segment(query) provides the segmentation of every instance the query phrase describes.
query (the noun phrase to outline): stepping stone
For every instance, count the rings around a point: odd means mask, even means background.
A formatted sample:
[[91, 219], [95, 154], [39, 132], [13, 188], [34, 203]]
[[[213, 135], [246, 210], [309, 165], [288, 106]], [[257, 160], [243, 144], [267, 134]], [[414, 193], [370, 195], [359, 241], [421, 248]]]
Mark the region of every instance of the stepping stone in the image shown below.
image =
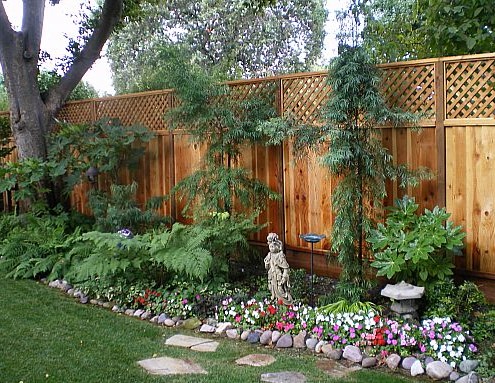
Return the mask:
[[201, 338], [189, 336], [185, 335], [177, 334], [166, 340], [165, 344], [168, 345], [172, 346], [176, 346], [190, 348], [201, 344], [213, 342], [212, 340]]
[[215, 341], [211, 341], [213, 342], [202, 343], [191, 347], [191, 350], [203, 352], [215, 352], [217, 349], [219, 345], [219, 343]]
[[205, 374], [209, 373], [197, 364], [189, 360], [177, 359], [166, 357], [161, 357], [159, 358], [155, 358], [143, 360], [137, 363], [142, 367], [149, 373], [155, 375], [164, 375], [187, 374]]
[[307, 381], [306, 378], [302, 373], [286, 371], [287, 372], [270, 373], [266, 373], [261, 375], [261, 381], [271, 383], [304, 383]]
[[318, 360], [316, 364], [317, 367], [332, 377], [337, 379], [341, 379], [347, 376], [349, 373], [363, 369], [358, 365], [351, 366], [349, 368], [334, 360], [328, 359], [323, 360]]
[[267, 354], [251, 354], [244, 357], [240, 358], [235, 361], [237, 365], [247, 365], [257, 367], [263, 366], [267, 366], [275, 362], [276, 359], [272, 356]]

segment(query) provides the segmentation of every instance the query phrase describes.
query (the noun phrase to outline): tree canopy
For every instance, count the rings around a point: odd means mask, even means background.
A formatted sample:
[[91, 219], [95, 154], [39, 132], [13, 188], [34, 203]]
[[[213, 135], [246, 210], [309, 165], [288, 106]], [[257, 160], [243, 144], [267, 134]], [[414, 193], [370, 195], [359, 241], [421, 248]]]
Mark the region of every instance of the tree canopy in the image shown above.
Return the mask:
[[309, 69], [321, 55], [325, 33], [324, 26], [327, 15], [323, 0], [280, 0], [262, 10], [246, 7], [242, 0], [206, 0], [199, 2], [192, 2], [188, 0], [171, 0], [156, 4], [149, 4], [143, 7], [143, 18], [126, 22], [122, 29], [111, 38], [108, 53], [114, 75], [114, 85], [118, 93], [164, 88], [168, 86], [166, 79], [167, 75], [161, 69], [168, 57], [165, 52], [179, 45], [189, 59], [207, 70], [215, 67], [225, 74], [227, 78], [258, 77], [280, 73], [305, 70]]
[[495, 17], [492, 0], [369, 0], [365, 1], [355, 0], [352, 7], [357, 8], [362, 16], [363, 26], [362, 32], [363, 44], [371, 56], [381, 62], [386, 62], [420, 58], [482, 53], [495, 51]]

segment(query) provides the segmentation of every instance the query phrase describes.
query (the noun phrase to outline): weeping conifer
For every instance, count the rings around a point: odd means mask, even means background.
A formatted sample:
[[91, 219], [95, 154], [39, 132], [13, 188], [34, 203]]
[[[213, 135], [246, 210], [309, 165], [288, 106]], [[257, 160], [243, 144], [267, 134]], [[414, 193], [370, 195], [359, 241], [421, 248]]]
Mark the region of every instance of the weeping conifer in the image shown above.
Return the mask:
[[362, 296], [365, 279], [363, 274], [364, 240], [370, 231], [374, 215], [381, 209], [383, 200], [386, 195], [386, 180], [398, 180], [401, 186], [418, 184], [419, 180], [429, 177], [429, 172], [423, 168], [412, 171], [404, 165], [394, 165], [391, 154], [382, 145], [380, 128], [387, 126], [399, 127], [416, 123], [420, 116], [388, 107], [379, 89], [380, 77], [378, 70], [373, 64], [362, 48], [358, 47], [342, 47], [341, 54], [332, 61], [329, 68], [328, 81], [331, 91], [328, 103], [325, 110], [325, 124], [323, 131], [330, 148], [321, 158], [322, 163], [339, 182], [332, 194], [332, 205], [336, 216], [331, 235], [332, 251], [338, 254], [338, 259], [342, 267], [338, 289], [339, 296], [350, 301], [358, 301]]

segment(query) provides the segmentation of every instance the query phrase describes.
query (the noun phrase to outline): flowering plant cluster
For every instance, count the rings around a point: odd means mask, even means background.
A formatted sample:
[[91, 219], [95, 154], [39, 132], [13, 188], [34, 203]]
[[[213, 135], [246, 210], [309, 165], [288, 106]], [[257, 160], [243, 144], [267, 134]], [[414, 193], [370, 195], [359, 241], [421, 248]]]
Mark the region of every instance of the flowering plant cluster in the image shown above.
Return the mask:
[[159, 289], [157, 290], [147, 289], [134, 297], [133, 308], [148, 310], [155, 314], [162, 313], [166, 313], [170, 316], [179, 316], [183, 318], [191, 317], [195, 303], [201, 299], [201, 294], [196, 294], [192, 296], [188, 290], [177, 289], [173, 290], [167, 290]]
[[354, 345], [360, 347], [366, 347], [372, 352], [386, 354], [390, 352], [396, 352], [403, 356], [421, 353], [430, 355], [439, 360], [449, 363], [454, 367], [472, 353], [477, 351], [476, 347], [468, 332], [464, 331], [460, 324], [452, 322], [450, 318], [436, 318], [425, 320], [420, 324], [398, 321], [381, 317], [378, 312], [371, 310], [367, 312], [327, 314], [324, 310], [303, 305], [293, 305], [285, 306], [280, 302], [274, 303], [268, 300], [259, 301], [252, 299], [245, 302], [236, 303], [230, 298], [225, 298], [216, 309], [218, 320], [231, 322], [237, 327], [245, 329], [268, 329], [297, 334], [302, 330], [306, 330], [314, 337], [342, 347], [346, 345]]

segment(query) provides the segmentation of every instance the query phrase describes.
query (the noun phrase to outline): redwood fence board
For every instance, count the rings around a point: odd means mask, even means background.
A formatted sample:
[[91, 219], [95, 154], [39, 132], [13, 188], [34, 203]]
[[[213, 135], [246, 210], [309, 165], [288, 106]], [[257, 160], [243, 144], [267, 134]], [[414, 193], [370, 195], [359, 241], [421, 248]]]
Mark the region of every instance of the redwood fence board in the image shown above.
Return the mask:
[[[466, 233], [465, 257], [457, 259], [457, 267], [468, 275], [495, 278], [495, 160], [495, 53], [488, 54], [430, 59], [380, 65], [382, 72], [382, 90], [390, 105], [423, 114], [419, 132], [407, 127], [382, 129], [382, 142], [392, 155], [396, 164], [407, 163], [412, 167], [427, 166], [436, 174], [434, 180], [424, 181], [416, 188], [400, 189], [396, 182], [388, 182], [385, 204], [389, 205], [406, 193], [415, 197], [421, 208], [432, 209], [435, 205], [446, 206], [456, 224], [462, 225]], [[291, 142], [286, 142], [279, 147], [254, 146], [244, 149], [240, 164], [251, 170], [254, 177], [263, 181], [282, 196], [281, 201], [270, 201], [266, 210], [260, 216], [260, 221], [269, 222], [268, 227], [252, 238], [255, 242], [264, 243], [268, 232], [273, 230], [284, 238], [291, 263], [298, 266], [309, 265], [309, 257], [303, 254], [311, 247], [299, 238], [299, 234], [309, 232], [323, 233], [329, 236], [334, 218], [331, 209], [331, 195], [336, 183], [319, 164], [316, 156], [311, 155], [295, 163]], [[177, 104], [172, 89], [67, 103], [57, 118], [73, 123], [91, 122], [103, 117], [119, 117], [124, 124], [143, 124], [158, 134], [148, 145], [137, 173], [123, 172], [122, 180], [128, 182], [135, 180], [139, 183], [138, 201], [143, 204], [152, 196], [166, 194], [177, 182], [193, 172], [201, 163], [205, 148], [198, 144], [191, 144], [187, 135], [180, 131], [170, 132], [164, 114]], [[321, 113], [331, 91], [326, 83], [326, 71], [229, 82], [234, 100], [239, 101], [269, 92], [273, 94], [278, 113], [306, 124], [322, 124]], [[76, 188], [71, 199], [73, 206], [83, 213], [89, 213], [85, 195], [90, 185], [81, 185]], [[160, 212], [181, 220], [180, 212], [184, 202], [173, 200], [164, 203]], [[317, 270], [323, 274], [334, 272], [334, 266], [325, 269], [324, 257], [317, 255]], [[330, 241], [326, 239], [314, 247], [318, 251], [330, 249]], [[101, 187], [108, 187], [106, 180], [100, 177]], [[6, 112], [0, 112], [0, 116], [9, 116]], [[15, 161], [15, 153], [8, 157]]]

